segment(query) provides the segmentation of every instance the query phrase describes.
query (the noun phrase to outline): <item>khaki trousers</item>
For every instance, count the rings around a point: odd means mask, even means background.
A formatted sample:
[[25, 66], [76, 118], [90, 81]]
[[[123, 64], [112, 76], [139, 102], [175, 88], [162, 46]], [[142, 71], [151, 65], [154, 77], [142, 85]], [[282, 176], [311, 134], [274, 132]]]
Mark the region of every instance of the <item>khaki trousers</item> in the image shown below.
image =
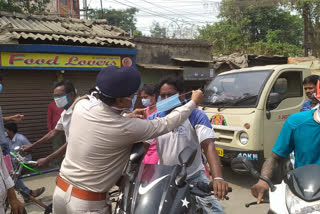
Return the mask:
[[62, 190], [57, 186], [56, 186], [53, 197], [53, 214], [111, 214], [111, 204], [108, 200], [108, 199], [101, 201], [90, 201], [79, 199], [71, 195], [72, 186], [71, 184], [66, 192]]

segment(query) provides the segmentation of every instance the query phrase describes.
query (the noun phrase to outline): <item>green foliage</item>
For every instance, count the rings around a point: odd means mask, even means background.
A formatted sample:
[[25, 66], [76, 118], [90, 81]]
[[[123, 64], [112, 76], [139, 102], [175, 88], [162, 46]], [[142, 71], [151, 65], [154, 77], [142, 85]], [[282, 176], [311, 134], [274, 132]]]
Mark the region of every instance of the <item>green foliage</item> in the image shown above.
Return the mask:
[[0, 0], [0, 11], [12, 12], [16, 12], [21, 13], [23, 12], [21, 8], [15, 5], [10, 2], [8, 4], [8, 2], [4, 0]]
[[256, 54], [261, 55], [275, 55], [296, 56], [300, 56], [304, 53], [303, 52], [301, 48], [295, 45], [286, 43], [282, 43], [282, 32], [279, 30], [269, 30], [267, 33], [266, 37], [267, 41], [265, 42], [261, 40], [259, 42], [255, 42], [252, 46], [248, 48], [248, 53]]
[[29, 0], [19, 1], [10, 1], [0, 0], [0, 9], [1, 11], [12, 12], [24, 13], [35, 14], [45, 14], [47, 5], [50, 1], [51, 0], [33, 1]]
[[134, 30], [133, 32], [133, 36], [142, 36], [143, 35], [141, 31], [137, 30]]
[[303, 20], [297, 15], [293, 14], [285, 8], [271, 2], [267, 5], [261, 4], [266, 1], [261, 1], [259, 6], [259, 1], [253, 1], [252, 4], [248, 4], [248, 1], [234, 0], [222, 0], [219, 17], [220, 21], [211, 25], [207, 25], [198, 29], [200, 39], [207, 39], [213, 42], [213, 54], [230, 54], [234, 52], [240, 52], [265, 53], [269, 55], [276, 54], [295, 55], [300, 54], [303, 41]]
[[159, 22], [153, 22], [152, 26], [150, 28], [151, 37], [162, 38], [167, 38], [167, 30], [166, 28], [161, 26]]
[[110, 9], [103, 9], [101, 12], [101, 9], [89, 11], [88, 15], [90, 19], [106, 19], [108, 23], [108, 24], [116, 26], [120, 28], [129, 33], [131, 31], [134, 33], [136, 29], [136, 23], [137, 21], [135, 16], [138, 11], [138, 9], [134, 8], [130, 8], [122, 10]]
[[311, 54], [315, 56], [320, 56], [320, 1], [318, 0], [282, 0], [282, 5], [295, 10], [299, 13], [302, 18], [303, 18], [304, 22], [305, 32], [304, 30], [305, 42], [307, 48], [308, 46], [311, 50]]

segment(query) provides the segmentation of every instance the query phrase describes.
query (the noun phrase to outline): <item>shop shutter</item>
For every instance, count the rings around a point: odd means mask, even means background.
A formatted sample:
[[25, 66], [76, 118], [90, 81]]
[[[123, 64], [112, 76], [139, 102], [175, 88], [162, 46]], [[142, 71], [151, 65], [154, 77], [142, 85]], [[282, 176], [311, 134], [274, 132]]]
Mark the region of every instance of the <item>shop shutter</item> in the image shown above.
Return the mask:
[[63, 78], [67, 80], [71, 80], [76, 88], [79, 96], [81, 96], [87, 94], [88, 94], [88, 92], [91, 88], [96, 86], [96, 77], [98, 73], [97, 71], [65, 71], [64, 75], [63, 73]]
[[[4, 116], [8, 116], [20, 113], [25, 115], [24, 120], [18, 124], [18, 132], [26, 136], [29, 140], [32, 143], [39, 139], [48, 132], [46, 120], [47, 110], [47, 105], [53, 101], [52, 94], [53, 84], [56, 79], [55, 71], [37, 71], [23, 70], [25, 71], [17, 70], [2, 70], [3, 78], [3, 84], [4, 88], [2, 93], [0, 95], [0, 103]], [[35, 160], [41, 157], [44, 157], [52, 152], [52, 147], [51, 143], [46, 143], [36, 148], [32, 153], [33, 159]]]

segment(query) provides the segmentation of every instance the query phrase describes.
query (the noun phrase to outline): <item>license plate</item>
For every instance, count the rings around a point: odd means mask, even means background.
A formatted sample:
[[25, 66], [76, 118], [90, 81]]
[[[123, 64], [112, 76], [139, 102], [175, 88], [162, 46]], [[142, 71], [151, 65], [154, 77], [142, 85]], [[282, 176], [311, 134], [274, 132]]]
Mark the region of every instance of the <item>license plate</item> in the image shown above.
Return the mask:
[[221, 148], [217, 148], [216, 146], [216, 151], [217, 149], [218, 156], [223, 157], [224, 155], [224, 150]]

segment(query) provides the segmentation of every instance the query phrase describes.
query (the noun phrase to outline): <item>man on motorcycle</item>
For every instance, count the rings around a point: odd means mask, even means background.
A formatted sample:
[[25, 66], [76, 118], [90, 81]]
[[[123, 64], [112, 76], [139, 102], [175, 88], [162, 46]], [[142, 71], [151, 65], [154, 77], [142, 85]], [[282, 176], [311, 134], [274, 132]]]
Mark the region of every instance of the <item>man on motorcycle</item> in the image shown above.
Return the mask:
[[[194, 109], [189, 118], [173, 131], [156, 138], [157, 144], [157, 151], [159, 156], [160, 164], [165, 165], [174, 165], [179, 164], [178, 155], [184, 148], [188, 146], [197, 150], [197, 154], [191, 166], [187, 168], [187, 182], [191, 183], [195, 183], [198, 181], [209, 183], [209, 179], [205, 176], [205, 169], [202, 162], [201, 149], [203, 149], [211, 170], [214, 182], [213, 183], [215, 197], [213, 196], [202, 197], [196, 196], [196, 200], [203, 210], [204, 213], [222, 213], [222, 209], [219, 203], [216, 199], [223, 200], [228, 191], [228, 185], [223, 179], [220, 160], [216, 151], [214, 143], [216, 136], [210, 123], [209, 119], [204, 112], [198, 109]], [[165, 101], [167, 98], [179, 94], [179, 98], [177, 95], [177, 105], [180, 105], [185, 102], [184, 89], [184, 83], [182, 79], [172, 76], [170, 76], [162, 80], [159, 85], [160, 91], [161, 102]], [[158, 108], [158, 112], [150, 116], [148, 119], [151, 120], [158, 117], [163, 117], [169, 113]], [[165, 104], [161, 104], [162, 108]]]
[[[54, 100], [58, 108], [62, 108], [65, 110], [61, 114], [60, 120], [58, 122], [55, 128], [47, 133], [47, 134], [37, 141], [31, 145], [24, 145], [23, 148], [26, 151], [31, 150], [38, 145], [45, 143], [52, 140], [57, 136], [64, 132], [67, 139], [69, 134], [69, 128], [71, 120], [72, 113], [72, 109], [71, 107], [75, 100], [77, 96], [76, 94], [76, 90], [73, 84], [70, 80], [64, 80], [55, 84], [53, 94]], [[49, 162], [59, 156], [62, 156], [65, 152], [67, 144], [66, 142], [62, 147], [53, 153], [46, 157], [42, 158], [37, 161], [39, 167], [47, 165]]]
[[147, 140], [171, 131], [187, 118], [193, 110], [197, 104], [201, 102], [203, 95], [202, 91], [194, 91], [190, 102], [173, 111], [168, 116], [150, 121], [133, 118], [124, 117], [123, 112], [129, 110], [134, 104], [134, 100], [135, 94], [139, 87], [141, 82], [139, 72], [131, 67], [127, 67], [119, 68], [115, 66], [111, 66], [101, 70], [97, 77], [96, 83], [99, 90], [99, 100], [93, 99], [83, 99], [76, 103], [71, 121], [70, 132], [68, 140], [68, 147], [57, 182], [57, 186], [54, 193], [53, 202], [54, 213], [60, 214], [73, 213], [110, 213], [110, 204], [107, 199], [107, 193], [116, 183], [120, 177], [125, 166], [129, 159], [130, 151], [133, 144]]
[[[288, 117], [283, 126], [272, 150], [271, 156], [264, 163], [261, 172], [261, 176], [271, 179], [274, 173], [274, 169], [278, 167], [281, 161], [288, 157], [291, 152], [294, 151], [295, 161], [295, 168], [310, 164], [316, 164], [320, 165], [320, 135], [316, 133], [320, 133], [320, 109], [318, 105], [317, 109], [296, 113]], [[269, 190], [269, 185], [265, 182], [259, 179], [258, 183], [251, 187], [251, 191], [253, 196], [257, 197], [257, 202], [260, 203], [263, 197], [265, 191]], [[313, 99], [319, 103], [320, 101], [320, 81], [318, 80], [316, 91]]]

